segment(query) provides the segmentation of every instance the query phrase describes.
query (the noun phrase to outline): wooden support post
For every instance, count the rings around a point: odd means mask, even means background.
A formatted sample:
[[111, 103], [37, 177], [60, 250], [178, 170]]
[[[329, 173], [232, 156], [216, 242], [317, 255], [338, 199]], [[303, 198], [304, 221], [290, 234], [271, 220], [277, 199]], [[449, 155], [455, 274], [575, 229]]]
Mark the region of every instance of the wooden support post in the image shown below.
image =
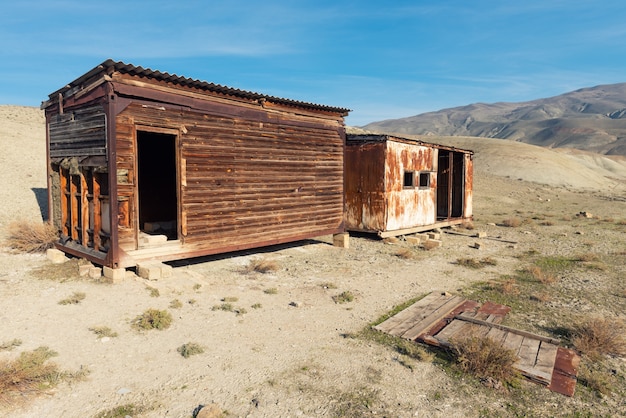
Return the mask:
[[101, 237], [100, 237], [102, 221], [101, 220], [102, 212], [101, 214], [100, 185], [98, 174], [94, 171], [92, 176], [93, 202], [93, 242], [95, 251], [99, 251], [101, 244]]
[[78, 186], [77, 184], [79, 180], [76, 175], [69, 174], [70, 184], [70, 236], [74, 241], [78, 240], [78, 236], [79, 204]]
[[70, 235], [68, 224], [68, 213], [69, 207], [68, 203], [69, 199], [69, 187], [68, 183], [69, 171], [60, 167], [59, 168], [60, 192], [61, 218], [61, 230], [63, 235], [68, 236]]
[[84, 174], [83, 170], [80, 170], [80, 209], [81, 215], [80, 220], [80, 224], [81, 242], [83, 246], [88, 247], [89, 243], [89, 236], [88, 232], [89, 226], [89, 211], [88, 190], [87, 181]]

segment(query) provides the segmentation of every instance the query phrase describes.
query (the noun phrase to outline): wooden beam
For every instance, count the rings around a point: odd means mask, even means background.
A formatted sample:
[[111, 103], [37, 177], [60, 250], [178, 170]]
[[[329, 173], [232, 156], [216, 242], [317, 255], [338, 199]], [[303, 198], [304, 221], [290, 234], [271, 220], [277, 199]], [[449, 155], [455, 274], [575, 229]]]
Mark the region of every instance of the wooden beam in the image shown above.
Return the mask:
[[526, 337], [532, 338], [553, 344], [560, 345], [560, 340], [552, 338], [543, 336], [525, 331], [520, 330], [491, 322], [485, 321], [470, 317], [469, 317], [462, 314], [455, 316], [455, 318], [464, 321], [471, 322], [475, 324], [488, 326], [489, 327], [493, 327]]
[[100, 198], [101, 188], [98, 173], [93, 172], [92, 178], [93, 186], [92, 184], [93, 194], [93, 242], [95, 251], [99, 251], [101, 247], [101, 239], [100, 235], [102, 226], [102, 221], [101, 202]]
[[70, 236], [73, 240], [78, 240], [78, 215], [78, 203], [79, 205], [76, 177], [75, 175], [69, 174], [70, 184]]
[[88, 232], [89, 226], [89, 211], [88, 188], [87, 181], [84, 174], [83, 170], [80, 170], [79, 174], [80, 178], [80, 213], [81, 211], [80, 228], [81, 242], [83, 246], [87, 247], [89, 244], [89, 236]]
[[69, 197], [69, 190], [68, 183], [69, 171], [59, 166], [60, 192], [61, 216], [61, 226], [62, 234], [66, 236], [70, 236], [68, 225], [68, 213], [69, 207], [68, 203]]

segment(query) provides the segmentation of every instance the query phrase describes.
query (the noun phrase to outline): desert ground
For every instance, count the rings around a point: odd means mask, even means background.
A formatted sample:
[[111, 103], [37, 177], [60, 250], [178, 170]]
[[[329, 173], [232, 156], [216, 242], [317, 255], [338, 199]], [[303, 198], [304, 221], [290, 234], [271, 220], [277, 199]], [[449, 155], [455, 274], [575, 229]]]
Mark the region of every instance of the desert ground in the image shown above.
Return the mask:
[[[510, 316], [512, 325], [545, 335], [584, 314], [626, 318], [626, 160], [567, 150], [551, 150], [518, 143], [472, 138], [423, 138], [475, 150], [474, 207], [473, 228], [442, 234], [443, 247], [425, 251], [404, 241], [386, 242], [367, 235], [351, 235], [349, 248], [333, 247], [331, 236], [287, 245], [173, 263], [173, 276], [155, 281], [144, 280], [130, 271], [121, 283], [113, 284], [78, 276], [77, 259], [55, 266], [42, 254], [15, 253], [3, 243], [0, 247], [0, 344], [19, 339], [21, 345], [0, 351], [0, 362], [14, 359], [21, 353], [44, 346], [57, 353], [51, 360], [64, 372], [82, 375], [36, 393], [23, 393], [0, 405], [1, 417], [101, 417], [126, 404], [134, 417], [191, 417], [197, 406], [215, 404], [225, 417], [376, 416], [401, 417], [557, 416], [626, 416], [626, 362], [620, 358], [607, 359], [614, 390], [601, 395], [579, 383], [574, 397], [561, 396], [527, 381], [507, 390], [488, 388], [472, 377], [458, 373], [435, 355], [419, 360], [379, 342], [358, 336], [364, 328], [398, 304], [434, 291], [471, 294], [474, 286], [512, 276], [530, 262], [529, 255], [570, 257], [583, 253], [595, 254], [593, 267], [569, 269], [549, 291], [556, 294], [531, 308]], [[46, 216], [45, 124], [41, 110], [33, 108], [0, 105], [0, 242], [8, 238], [7, 226], [18, 218], [40, 223]], [[140, 331], [130, 325], [137, 316], [151, 308], [170, 311], [174, 319], [168, 329]], [[497, 262], [482, 269], [469, 269], [456, 262], [461, 258], [488, 258]], [[247, 268], [254, 259], [273, 261], [278, 269], [264, 274]], [[188, 342], [200, 345], [204, 351], [185, 359], [177, 349]], [[58, 303], [79, 291], [85, 298], [75, 305]], [[99, 336], [89, 328], [108, 326], [117, 336]], [[355, 299], [337, 304], [332, 296], [349, 291]], [[487, 233], [480, 249], [473, 248], [477, 230]], [[503, 227], [503, 221], [515, 217], [522, 221], [518, 227]], [[412, 257], [398, 257], [401, 248], [410, 250]], [[590, 218], [577, 216], [581, 211], [594, 215]]]

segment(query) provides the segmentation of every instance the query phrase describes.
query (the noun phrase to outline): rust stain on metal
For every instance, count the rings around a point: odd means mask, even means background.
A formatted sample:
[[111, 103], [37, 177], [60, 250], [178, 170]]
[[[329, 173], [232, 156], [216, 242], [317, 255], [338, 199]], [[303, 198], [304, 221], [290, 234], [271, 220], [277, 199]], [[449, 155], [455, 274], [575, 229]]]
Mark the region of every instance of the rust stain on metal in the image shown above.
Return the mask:
[[[454, 149], [420, 141], [386, 135], [348, 135], [346, 165], [346, 227], [352, 230], [373, 232], [400, 231], [435, 224], [439, 220], [460, 222], [471, 217], [472, 169], [470, 162], [471, 151]], [[374, 203], [363, 197], [374, 196], [378, 197]], [[441, 160], [440, 152], [446, 152], [445, 157], [450, 159]], [[371, 173], [376, 173], [380, 179], [373, 179]], [[455, 161], [458, 167], [454, 169], [452, 165]]]

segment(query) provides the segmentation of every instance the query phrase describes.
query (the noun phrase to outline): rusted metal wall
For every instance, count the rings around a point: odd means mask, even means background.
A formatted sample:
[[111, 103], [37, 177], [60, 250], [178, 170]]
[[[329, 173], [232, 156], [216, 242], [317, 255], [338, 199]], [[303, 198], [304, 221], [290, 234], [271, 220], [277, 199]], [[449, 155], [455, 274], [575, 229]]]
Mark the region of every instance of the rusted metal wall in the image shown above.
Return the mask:
[[[437, 154], [434, 148], [426, 146], [392, 141], [387, 141], [387, 148], [385, 170], [387, 205], [386, 209], [387, 215], [386, 230], [405, 229], [434, 223], [436, 219], [435, 201], [436, 175], [431, 174], [436, 171], [436, 162]], [[421, 189], [418, 184], [410, 188], [403, 187], [403, 178], [405, 171], [411, 171], [416, 173], [425, 172], [431, 173], [430, 185]]]
[[373, 231], [384, 230], [386, 223], [385, 203], [386, 199], [385, 188], [385, 152], [386, 144], [382, 142], [377, 142], [346, 146], [346, 228], [355, 231]]

